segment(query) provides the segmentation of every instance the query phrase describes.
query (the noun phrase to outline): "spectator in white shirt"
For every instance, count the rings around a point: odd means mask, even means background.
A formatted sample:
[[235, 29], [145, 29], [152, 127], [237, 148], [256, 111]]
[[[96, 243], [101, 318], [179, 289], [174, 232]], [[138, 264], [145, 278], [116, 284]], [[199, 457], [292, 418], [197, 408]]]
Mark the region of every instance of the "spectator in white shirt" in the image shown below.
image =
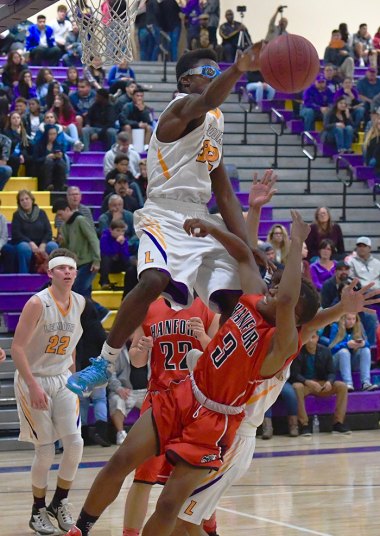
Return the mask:
[[351, 257], [348, 262], [351, 268], [351, 276], [359, 279], [361, 285], [364, 286], [374, 281], [374, 285], [372, 289], [380, 289], [380, 260], [376, 259], [371, 253], [372, 243], [370, 237], [362, 236], [356, 240], [356, 256]]
[[57, 19], [50, 23], [50, 27], [52, 28], [56, 44], [60, 49], [63, 55], [66, 51], [65, 48], [66, 40], [68, 33], [72, 31], [72, 26], [71, 22], [67, 19], [67, 7], [64, 5], [58, 5], [57, 10]]

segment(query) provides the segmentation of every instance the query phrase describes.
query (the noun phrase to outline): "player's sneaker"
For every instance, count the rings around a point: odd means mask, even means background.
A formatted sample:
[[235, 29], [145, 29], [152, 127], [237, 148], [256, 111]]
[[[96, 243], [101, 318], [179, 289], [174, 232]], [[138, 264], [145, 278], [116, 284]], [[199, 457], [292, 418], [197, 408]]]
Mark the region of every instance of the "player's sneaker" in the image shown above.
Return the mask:
[[108, 363], [103, 357], [100, 356], [96, 358], [90, 358], [91, 365], [79, 372], [74, 373], [68, 380], [66, 386], [69, 389], [76, 394], [86, 397], [90, 396], [93, 390], [98, 387], [105, 387], [108, 382], [108, 375], [107, 371]]
[[33, 508], [31, 517], [29, 523], [29, 527], [36, 532], [36, 534], [40, 536], [57, 534], [58, 532], [57, 528], [52, 524], [47, 513], [47, 509], [45, 508], [37, 509]]
[[58, 507], [56, 509], [52, 503], [46, 508], [48, 515], [49, 515], [57, 520], [60, 529], [65, 532], [69, 531], [74, 524], [74, 520], [70, 511], [69, 506], [68, 499], [62, 499]]
[[82, 536], [82, 533], [80, 529], [79, 529], [75, 526], [74, 526], [67, 532], [66, 536]]

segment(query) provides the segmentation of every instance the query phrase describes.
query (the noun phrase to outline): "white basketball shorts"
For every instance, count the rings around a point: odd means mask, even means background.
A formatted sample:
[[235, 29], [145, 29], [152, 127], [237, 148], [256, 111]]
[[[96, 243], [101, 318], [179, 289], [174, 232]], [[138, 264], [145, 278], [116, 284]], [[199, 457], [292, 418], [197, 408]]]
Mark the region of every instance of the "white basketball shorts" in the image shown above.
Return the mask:
[[134, 225], [140, 240], [138, 255], [138, 275], [150, 268], [155, 268], [170, 274], [171, 280], [164, 294], [169, 300], [184, 307], [190, 306], [193, 300], [194, 289], [203, 302], [211, 308], [217, 311], [217, 305], [209, 300], [213, 293], [221, 290], [240, 291], [241, 287], [237, 263], [217, 240], [210, 236], [200, 238], [187, 235], [183, 228], [184, 221], [189, 218], [202, 218], [224, 229], [227, 228], [220, 216], [209, 214], [205, 206], [192, 203], [185, 203], [176, 200], [162, 199], [155, 201], [146, 201], [144, 208], [134, 212]]
[[36, 380], [46, 393], [48, 398], [48, 410], [42, 410], [33, 409], [30, 402], [29, 391], [27, 386], [16, 370], [14, 384], [19, 418], [20, 422], [20, 429], [19, 440], [22, 441], [32, 442], [36, 445], [44, 445], [53, 443], [57, 440], [65, 436], [80, 433], [81, 428], [79, 406], [79, 398], [66, 387], [67, 380], [71, 373], [69, 372], [55, 376], [39, 377], [35, 376]]

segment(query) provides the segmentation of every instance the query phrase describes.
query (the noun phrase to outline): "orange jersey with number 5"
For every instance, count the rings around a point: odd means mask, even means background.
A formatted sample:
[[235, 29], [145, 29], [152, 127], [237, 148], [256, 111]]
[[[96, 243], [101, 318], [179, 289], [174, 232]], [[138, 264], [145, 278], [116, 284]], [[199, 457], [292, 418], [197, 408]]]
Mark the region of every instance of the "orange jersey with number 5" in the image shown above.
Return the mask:
[[163, 298], [159, 298], [150, 306], [142, 327], [146, 336], [152, 336], [154, 345], [151, 354], [151, 375], [149, 389], [154, 390], [166, 389], [172, 381], [177, 381], [182, 379], [189, 373], [186, 362], [186, 353], [193, 348], [202, 350], [202, 346], [188, 325], [188, 320], [193, 317], [200, 317], [207, 332], [215, 315], [206, 307], [200, 299], [196, 298], [191, 306], [186, 309], [175, 310], [169, 307]]

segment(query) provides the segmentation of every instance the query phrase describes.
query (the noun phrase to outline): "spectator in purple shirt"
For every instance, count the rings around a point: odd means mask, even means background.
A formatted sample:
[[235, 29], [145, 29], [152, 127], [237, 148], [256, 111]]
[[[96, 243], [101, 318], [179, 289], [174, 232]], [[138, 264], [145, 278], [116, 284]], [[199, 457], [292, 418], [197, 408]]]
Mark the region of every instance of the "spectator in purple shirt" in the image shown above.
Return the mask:
[[112, 220], [108, 229], [105, 229], [102, 234], [100, 240], [101, 261], [100, 268], [100, 282], [102, 289], [110, 289], [109, 273], [114, 273], [125, 272], [131, 274], [131, 266], [130, 253], [128, 244], [128, 240], [125, 234], [127, 227], [123, 219]]
[[304, 121], [304, 127], [306, 131], [313, 130], [316, 119], [322, 120], [333, 102], [333, 94], [331, 90], [326, 87], [326, 80], [323, 74], [318, 76], [314, 84], [304, 91], [303, 104], [300, 114]]
[[316, 289], [320, 291], [323, 285], [323, 283], [333, 276], [335, 272], [336, 265], [336, 261], [332, 260], [332, 256], [335, 251], [335, 247], [333, 242], [329, 239], [325, 239], [320, 242], [319, 251], [319, 259], [310, 265], [310, 272], [312, 281]]

